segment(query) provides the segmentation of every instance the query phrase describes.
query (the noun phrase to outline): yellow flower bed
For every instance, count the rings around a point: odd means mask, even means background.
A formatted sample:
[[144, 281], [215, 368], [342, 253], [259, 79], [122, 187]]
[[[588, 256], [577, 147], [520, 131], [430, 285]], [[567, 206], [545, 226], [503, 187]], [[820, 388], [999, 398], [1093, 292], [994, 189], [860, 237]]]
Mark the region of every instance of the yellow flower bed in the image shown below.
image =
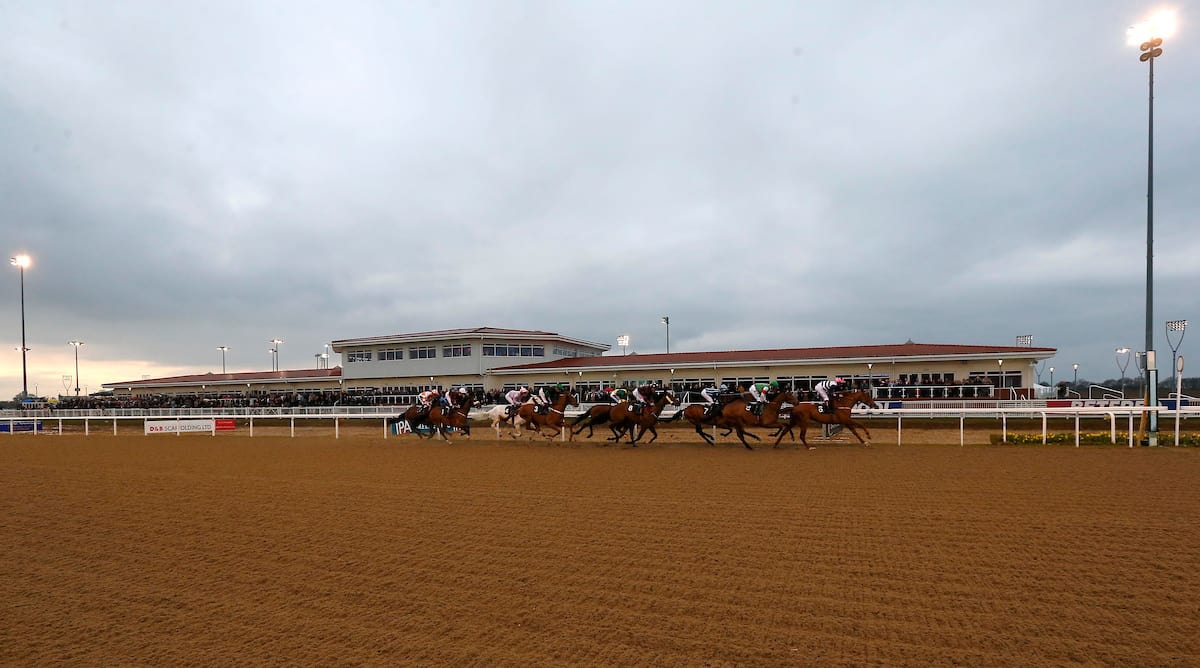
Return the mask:
[[[1007, 443], [1024, 444], [1042, 444], [1042, 437], [1041, 433], [1008, 433], [1007, 438]], [[1084, 432], [1080, 434], [1079, 442], [1091, 444], [1111, 444], [1111, 432]], [[1073, 432], [1048, 432], [1046, 436], [1046, 442], [1052, 444], [1075, 444], [1075, 436]], [[1181, 446], [1200, 446], [1200, 434], [1192, 433], [1181, 433], [1179, 442]], [[1174, 444], [1174, 432], [1160, 430], [1158, 434], [1158, 440], [1160, 444]], [[1129, 432], [1117, 432], [1116, 444], [1129, 444]], [[1000, 443], [1002, 437], [998, 433], [991, 436], [992, 443]]]

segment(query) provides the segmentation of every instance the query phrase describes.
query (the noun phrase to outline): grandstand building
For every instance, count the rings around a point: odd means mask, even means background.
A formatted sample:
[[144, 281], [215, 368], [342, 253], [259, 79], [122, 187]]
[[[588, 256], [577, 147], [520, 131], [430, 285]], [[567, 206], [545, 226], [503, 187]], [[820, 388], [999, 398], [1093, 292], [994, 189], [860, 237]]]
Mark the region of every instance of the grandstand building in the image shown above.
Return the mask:
[[581, 392], [596, 392], [604, 388], [659, 383], [682, 391], [719, 383], [741, 388], [756, 382], [778, 381], [791, 389], [806, 390], [827, 377], [841, 376], [883, 398], [1015, 398], [1027, 395], [1036, 378], [1037, 364], [1055, 356], [1056, 348], [912, 343], [830, 347], [621, 355], [605, 355], [611, 346], [543, 331], [483, 327], [335, 340], [330, 345], [343, 364], [336, 368], [199, 375], [105, 383], [116, 395], [185, 394], [216, 397], [288, 393], [370, 394], [395, 403], [409, 402], [414, 394], [432, 387], [466, 387], [482, 394], [518, 387], [563, 383]]

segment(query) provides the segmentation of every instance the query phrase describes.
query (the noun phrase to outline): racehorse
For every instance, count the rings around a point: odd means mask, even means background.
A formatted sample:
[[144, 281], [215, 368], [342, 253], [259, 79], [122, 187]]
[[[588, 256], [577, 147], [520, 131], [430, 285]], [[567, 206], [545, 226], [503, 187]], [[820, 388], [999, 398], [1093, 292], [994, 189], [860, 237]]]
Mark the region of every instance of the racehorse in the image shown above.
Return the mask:
[[800, 428], [799, 439], [809, 450], [815, 447], [808, 444], [805, 437], [809, 422], [824, 424], [837, 424], [847, 427], [858, 440], [865, 445], [869, 445], [856, 430], [861, 429], [870, 438], [869, 430], [862, 424], [852, 418], [852, 408], [860, 403], [870, 408], [879, 408], [872, 397], [867, 391], [857, 390], [836, 396], [833, 403], [835, 408], [835, 413], [819, 413], [819, 404], [809, 403], [799, 403], [792, 407], [790, 419], [784, 422], [774, 445], [777, 447], [785, 434], [791, 435], [794, 441], [793, 428], [798, 424]]
[[574, 430], [574, 434], [578, 435], [585, 428], [589, 430], [588, 438], [592, 437], [594, 426], [606, 423], [610, 420], [610, 412], [616, 406], [613, 404], [599, 404], [592, 407], [580, 416], [572, 423], [572, 427], [578, 427]]
[[735, 399], [722, 406], [717, 414], [709, 416], [707, 406], [696, 404], [691, 405], [682, 411], [683, 418], [692, 423], [697, 433], [710, 445], [715, 444], [714, 438], [703, 431], [703, 426], [714, 425], [736, 431], [739, 439], [747, 449], [753, 449], [745, 440], [746, 435], [758, 441], [758, 435], [745, 431], [747, 427], [757, 426], [770, 427], [780, 423], [779, 418], [780, 409], [783, 403], [797, 404], [797, 399], [791, 391], [784, 391], [777, 394], [764, 408], [762, 416], [756, 416], [747, 409], [748, 402], [743, 398]]
[[[443, 409], [437, 412], [436, 421], [440, 432], [445, 439], [444, 432], [446, 428], [455, 428], [461, 430], [466, 436], [470, 436], [470, 427], [469, 412], [474, 402], [469, 394], [461, 393], [451, 390], [447, 397], [451, 404], [450, 410]], [[435, 422], [434, 413], [431, 409], [430, 422]]]
[[[521, 425], [526, 424], [532, 425], [535, 432], [542, 436], [541, 427], [546, 426], [560, 433], [565, 427], [565, 418], [564, 411], [568, 405], [575, 406], [579, 405], [577, 398], [569, 389], [564, 389], [548, 409], [547, 413], [543, 414], [536, 412], [537, 405], [530, 403], [525, 403], [520, 406], [513, 420], [514, 428], [513, 437], [518, 438], [521, 433]], [[567, 428], [572, 440], [574, 434]], [[548, 438], [552, 438], [557, 434], [551, 433]]]
[[[615, 436], [607, 440], [619, 441], [627, 430], [630, 435], [630, 443], [636, 447], [636, 443], [649, 430], [653, 435], [648, 444], [657, 439], [657, 433], [654, 427], [659, 420], [660, 413], [668, 403], [677, 406], [681, 403], [669, 389], [663, 391], [656, 401], [651, 405], [644, 406], [640, 413], [634, 412], [628, 403], [621, 403], [611, 407], [609, 418], [611, 422], [610, 427]], [[667, 421], [674, 421], [682, 416], [678, 413]], [[635, 426], [638, 432], [635, 438], [633, 433]]]
[[[510, 413], [508, 409], [513, 406], [510, 404], [498, 404], [486, 412], [487, 415], [491, 421], [491, 426], [496, 432], [497, 438], [500, 438], [500, 425], [504, 423], [512, 424], [517, 412], [514, 410]], [[533, 402], [530, 398], [526, 403]]]
[[[452, 403], [452, 410], [445, 411], [440, 401], [435, 401], [428, 409], [420, 404], [411, 406], [398, 416], [387, 420], [388, 427], [404, 420], [419, 438], [426, 438], [417, 427], [422, 423], [427, 424], [444, 440], [451, 443], [445, 434], [445, 427], [453, 427], [462, 429], [466, 435], [470, 435], [468, 414], [472, 403], [470, 395], [450, 390], [446, 397]], [[428, 437], [433, 438], [433, 432]]]

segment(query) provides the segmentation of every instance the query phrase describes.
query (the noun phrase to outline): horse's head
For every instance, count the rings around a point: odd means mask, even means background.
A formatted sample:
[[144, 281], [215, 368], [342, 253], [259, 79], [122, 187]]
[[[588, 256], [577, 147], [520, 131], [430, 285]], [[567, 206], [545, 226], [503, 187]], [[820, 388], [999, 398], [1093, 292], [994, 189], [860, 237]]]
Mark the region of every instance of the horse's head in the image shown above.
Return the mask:
[[567, 405], [578, 407], [579, 405], [578, 397], [569, 389], [564, 389], [563, 394], [567, 400]]
[[664, 389], [659, 396], [656, 402], [660, 407], [664, 406], [668, 403], [678, 406], [681, 402], [670, 389]]
[[793, 392], [788, 389], [777, 394], [773, 402], [779, 405], [786, 403], [792, 404], [794, 405], [798, 403], [797, 398]]
[[847, 394], [848, 398], [854, 402], [849, 405], [853, 406], [861, 403], [873, 409], [878, 408], [878, 406], [870, 393], [862, 390], [857, 390]]

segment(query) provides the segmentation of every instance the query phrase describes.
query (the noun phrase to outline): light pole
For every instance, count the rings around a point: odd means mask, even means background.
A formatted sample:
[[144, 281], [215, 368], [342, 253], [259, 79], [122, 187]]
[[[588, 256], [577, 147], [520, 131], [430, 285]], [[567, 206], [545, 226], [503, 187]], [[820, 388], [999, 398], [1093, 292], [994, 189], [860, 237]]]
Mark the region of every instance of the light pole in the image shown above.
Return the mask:
[[26, 345], [26, 333], [24, 299], [24, 282], [23, 280], [24, 270], [31, 265], [31, 258], [27, 255], [19, 255], [14, 257], [10, 258], [10, 263], [14, 266], [18, 267], [20, 284], [21, 329], [22, 378], [23, 382], [22, 399], [28, 398], [27, 379], [26, 352], [29, 350]]
[[1129, 363], [1129, 357], [1130, 349], [1127, 347], [1124, 347], [1115, 349], [1116, 361], [1117, 365], [1121, 373], [1121, 388], [1122, 396], [1124, 393], [1125, 373]]
[[666, 353], [670, 353], [670, 321], [669, 316], [662, 316], [661, 321], [665, 325], [666, 331]]
[[226, 353], [229, 349], [229, 347], [224, 345], [216, 347], [221, 352], [222, 366], [222, 374], [226, 374]]
[[[1166, 337], [1169, 345], [1172, 351], [1172, 378], [1171, 385], [1175, 385], [1176, 378], [1177, 373], [1176, 369], [1177, 357], [1177, 352], [1185, 335], [1188, 320], [1174, 320], [1166, 322]], [[1179, 332], [1179, 341], [1172, 341], [1171, 336], [1172, 332]]]
[[282, 339], [274, 338], [269, 342], [273, 344], [273, 348], [269, 349], [273, 356], [273, 371], [279, 371], [279, 363], [278, 358], [279, 344], [284, 343]]
[[85, 344], [84, 342], [77, 340], [68, 341], [68, 345], [74, 346], [75, 360], [75, 394], [77, 398], [80, 392], [79, 373], [79, 347]]
[[1049, 366], [1050, 382], [1050, 387], [1054, 387], [1054, 368], [1052, 365], [1050, 368]]
[[1003, 370], [1002, 372], [1003, 359], [998, 359], [998, 365], [999, 373], [998, 371], [1000, 387], [1002, 388], [1005, 386], [1004, 379]]
[[[1162, 40], [1175, 32], [1176, 22], [1174, 11], [1165, 9], [1157, 12], [1142, 23], [1131, 26], [1127, 32], [1128, 43], [1137, 45], [1141, 53], [1138, 60], [1149, 63], [1148, 90], [1148, 144], [1147, 177], [1147, 216], [1145, 350], [1146, 357], [1145, 372], [1147, 405], [1157, 405], [1157, 373], [1152, 330], [1153, 308], [1153, 104], [1154, 60], [1162, 54]], [[1156, 412], [1148, 412], [1147, 445], [1157, 445], [1158, 417]]]
[[1077, 392], [1077, 384], [1078, 372], [1079, 364], [1074, 362], [1073, 367], [1073, 381], [1072, 386]]

